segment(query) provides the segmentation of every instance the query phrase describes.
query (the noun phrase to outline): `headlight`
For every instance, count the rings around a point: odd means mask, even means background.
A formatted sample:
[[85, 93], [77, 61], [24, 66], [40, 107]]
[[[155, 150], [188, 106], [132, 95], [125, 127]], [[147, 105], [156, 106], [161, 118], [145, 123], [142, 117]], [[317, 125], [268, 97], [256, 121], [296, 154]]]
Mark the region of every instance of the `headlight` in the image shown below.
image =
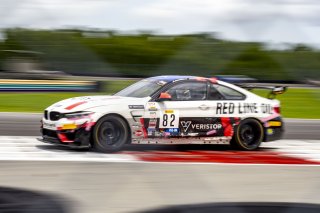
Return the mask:
[[92, 114], [94, 114], [94, 112], [90, 112], [83, 111], [79, 112], [67, 113], [63, 114], [63, 117], [69, 119], [80, 119], [85, 118]]

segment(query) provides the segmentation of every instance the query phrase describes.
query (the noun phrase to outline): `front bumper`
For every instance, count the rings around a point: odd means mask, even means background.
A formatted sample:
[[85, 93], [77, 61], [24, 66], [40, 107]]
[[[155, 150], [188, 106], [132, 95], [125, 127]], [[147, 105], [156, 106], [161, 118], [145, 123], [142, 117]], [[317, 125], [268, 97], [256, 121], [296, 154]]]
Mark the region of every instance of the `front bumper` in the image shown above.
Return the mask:
[[65, 146], [75, 148], [90, 148], [91, 146], [90, 140], [91, 138], [91, 131], [87, 131], [85, 128], [81, 128], [74, 130], [52, 130], [41, 128], [42, 138], [38, 138], [38, 140], [42, 142], [47, 143]]

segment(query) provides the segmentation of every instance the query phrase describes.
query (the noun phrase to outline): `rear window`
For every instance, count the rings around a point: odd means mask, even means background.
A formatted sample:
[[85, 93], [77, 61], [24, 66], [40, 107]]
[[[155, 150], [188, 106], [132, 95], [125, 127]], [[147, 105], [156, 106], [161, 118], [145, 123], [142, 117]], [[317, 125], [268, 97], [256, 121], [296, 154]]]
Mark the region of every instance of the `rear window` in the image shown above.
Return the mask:
[[241, 100], [245, 99], [245, 95], [231, 88], [221, 85], [216, 84], [212, 84], [210, 88], [209, 95], [209, 99], [212, 100]]

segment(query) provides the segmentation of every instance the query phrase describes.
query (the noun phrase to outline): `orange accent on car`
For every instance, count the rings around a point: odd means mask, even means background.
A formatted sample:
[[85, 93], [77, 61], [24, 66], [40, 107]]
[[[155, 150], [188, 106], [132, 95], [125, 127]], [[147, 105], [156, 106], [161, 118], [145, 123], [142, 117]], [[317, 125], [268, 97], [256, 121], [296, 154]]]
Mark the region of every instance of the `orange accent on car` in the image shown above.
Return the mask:
[[81, 101], [83, 102], [79, 102], [71, 105], [65, 108], [65, 109], [70, 110], [76, 107], [85, 103], [87, 102], [85, 101]]
[[171, 95], [167, 93], [160, 93], [160, 94], [159, 98], [162, 99], [171, 99]]

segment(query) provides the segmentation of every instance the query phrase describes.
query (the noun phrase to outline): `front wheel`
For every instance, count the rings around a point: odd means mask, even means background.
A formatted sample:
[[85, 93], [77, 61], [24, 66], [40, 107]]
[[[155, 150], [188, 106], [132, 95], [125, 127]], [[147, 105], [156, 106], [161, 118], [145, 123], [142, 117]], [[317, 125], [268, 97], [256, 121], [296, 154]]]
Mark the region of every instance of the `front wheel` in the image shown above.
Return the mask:
[[115, 152], [120, 150], [128, 140], [129, 138], [129, 130], [125, 120], [118, 116], [114, 115], [106, 115], [99, 120], [95, 126], [93, 130], [93, 148], [98, 151], [107, 153], [110, 152]]
[[254, 119], [246, 119], [242, 121], [241, 121], [239, 125], [235, 127], [235, 133], [233, 138], [231, 142], [231, 146], [232, 145], [236, 148], [249, 151], [257, 149], [260, 145], [263, 139], [264, 135], [264, 130], [262, 125], [258, 120]]

